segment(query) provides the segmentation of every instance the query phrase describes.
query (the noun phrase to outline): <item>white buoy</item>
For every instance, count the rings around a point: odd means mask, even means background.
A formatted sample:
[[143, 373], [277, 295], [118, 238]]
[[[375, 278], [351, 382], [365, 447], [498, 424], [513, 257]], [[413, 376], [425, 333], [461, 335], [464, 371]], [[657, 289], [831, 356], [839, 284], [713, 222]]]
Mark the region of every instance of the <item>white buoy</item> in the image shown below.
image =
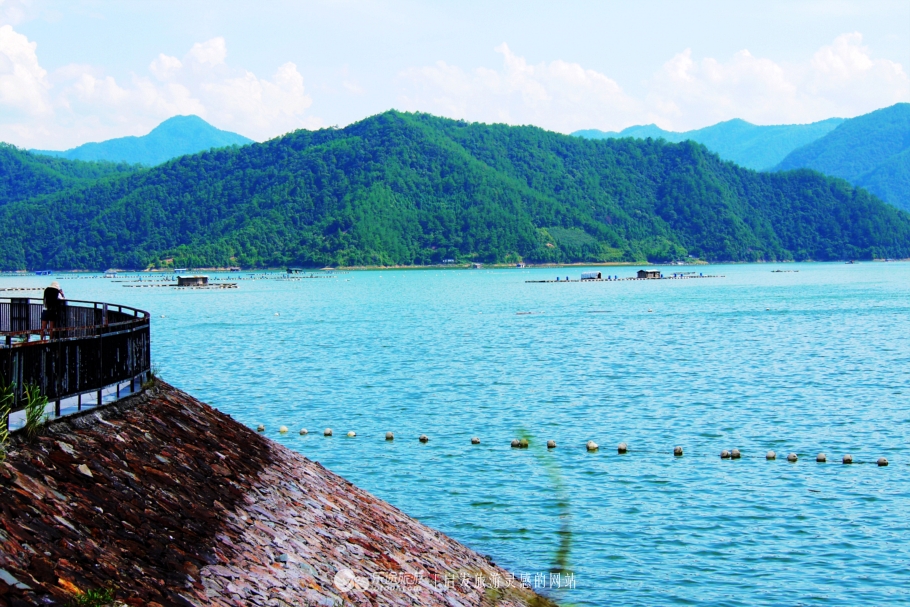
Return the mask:
[[419, 440], [419, 441], [423, 443], [427, 443], [429, 440], [429, 438], [425, 435], [420, 435]]
[[513, 439], [511, 442], [510, 446], [513, 448], [517, 448], [521, 445], [520, 444], [518, 439]]
[[324, 431], [324, 436], [332, 436], [333, 434], [333, 432], [331, 428], [326, 428]]
[[589, 440], [586, 444], [586, 447], [588, 451], [594, 451], [598, 450], [598, 445], [593, 440]]
[[674, 448], [674, 456], [678, 457], [683, 456], [683, 449], [681, 446], [677, 446], [675, 447]]
[[288, 432], [288, 428], [287, 427], [282, 425], [281, 427], [280, 425], [279, 432], [282, 433], [286, 433]]
[[889, 464], [888, 460], [884, 457], [882, 457], [877, 460], [877, 465], [881, 467], [888, 466]]
[[622, 442], [618, 445], [617, 450], [619, 454], [623, 454], [627, 452], [628, 446], [625, 442]]
[[789, 453], [787, 457], [788, 462], [794, 463], [798, 461], [798, 457], [796, 453]]
[[547, 443], [547, 448], [550, 449], [556, 448], [556, 442], [553, 440], [548, 440]]
[[816, 462], [821, 463], [825, 463], [826, 461], [826, 454], [824, 453], [819, 453], [816, 458]]
[[766, 460], [775, 460], [776, 458], [776, 454], [773, 450], [766, 452]]
[[265, 428], [266, 427], [262, 424], [259, 424], [257, 427], [257, 432], [264, 432]]
[[391, 432], [387, 432], [385, 436], [385, 440], [390, 441], [394, 440], [394, 434]]
[[471, 444], [477, 445], [475, 444], [480, 444], [481, 440], [477, 437], [472, 437], [471, 440]]
[[279, 316], [281, 315], [277, 312], [273, 314], [275, 315], [273, 316]]
[[308, 434], [308, 430], [306, 428], [302, 428], [299, 432], [300, 435], [304, 435]]
[[356, 432], [352, 431], [349, 431], [347, 434], [348, 437], [356, 437]]
[[731, 451], [730, 455], [732, 459], [737, 459], [741, 458], [741, 454], [739, 450], [740, 449], [735, 448]]
[[853, 462], [853, 456], [850, 454], [845, 454], [842, 460], [843, 464], [852, 464]]
[[724, 459], [729, 459], [730, 457], [730, 452], [727, 450], [723, 450], [720, 455], [721, 458]]

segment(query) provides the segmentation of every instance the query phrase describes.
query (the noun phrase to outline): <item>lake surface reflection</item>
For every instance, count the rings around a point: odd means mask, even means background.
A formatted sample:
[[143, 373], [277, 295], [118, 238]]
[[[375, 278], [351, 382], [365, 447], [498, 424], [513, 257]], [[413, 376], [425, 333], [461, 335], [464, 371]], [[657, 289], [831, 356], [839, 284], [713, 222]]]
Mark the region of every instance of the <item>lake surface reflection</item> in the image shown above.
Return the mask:
[[[910, 599], [909, 475], [910, 263], [864, 264], [779, 264], [676, 268], [726, 276], [716, 279], [543, 284], [524, 281], [579, 275], [582, 269], [368, 271], [300, 281], [241, 280], [238, 289], [218, 291], [125, 287], [108, 279], [61, 278], [69, 298], [104, 300], [148, 309], [153, 315], [153, 356], [166, 380], [251, 426], [266, 424], [266, 435], [312, 458], [422, 521], [445, 532], [533, 582], [550, 584], [552, 568], [574, 572], [574, 588], [551, 591], [556, 600], [574, 605], [906, 605]], [[45, 278], [1, 278], [0, 286], [43, 285]], [[719, 452], [736, 447], [744, 453], [740, 461], [721, 461]], [[511, 449], [511, 439], [529, 437], [529, 449]], [[632, 276], [634, 267], [600, 269], [605, 273]], [[859, 462], [849, 467], [838, 462], [848, 452]], [[826, 452], [829, 464], [815, 464], [816, 453]], [[801, 455], [796, 465], [784, 460], [789, 451]], [[874, 465], [880, 455], [891, 460], [887, 469]], [[585, 451], [588, 439], [601, 445], [595, 453]], [[628, 442], [628, 454], [616, 454], [619, 442]], [[771, 448], [779, 453], [776, 462], [764, 460]], [[676, 444], [685, 448], [684, 457], [672, 456]]]

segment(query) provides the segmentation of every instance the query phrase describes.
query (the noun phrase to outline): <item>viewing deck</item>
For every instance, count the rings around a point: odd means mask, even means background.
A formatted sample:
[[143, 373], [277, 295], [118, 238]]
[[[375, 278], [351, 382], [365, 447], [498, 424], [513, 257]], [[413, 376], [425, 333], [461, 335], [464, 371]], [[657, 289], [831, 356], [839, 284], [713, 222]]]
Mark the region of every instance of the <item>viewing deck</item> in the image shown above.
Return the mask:
[[23, 298], [0, 298], [0, 382], [14, 385], [16, 400], [8, 420], [0, 420], [14, 430], [22, 424], [26, 385], [37, 385], [49, 403], [47, 414], [57, 417], [114, 399], [137, 389], [150, 370], [150, 317], [147, 312], [116, 304], [68, 300], [57, 327], [46, 332], [42, 327], [43, 300]]

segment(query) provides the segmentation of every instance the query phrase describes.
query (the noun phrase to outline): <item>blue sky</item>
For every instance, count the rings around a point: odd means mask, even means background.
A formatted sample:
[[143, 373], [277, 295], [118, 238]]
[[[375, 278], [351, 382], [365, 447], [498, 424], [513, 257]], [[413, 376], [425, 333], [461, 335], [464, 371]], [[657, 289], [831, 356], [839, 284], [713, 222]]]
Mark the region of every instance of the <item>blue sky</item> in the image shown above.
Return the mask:
[[835, 116], [851, 117], [910, 98], [910, 1], [768, 1], [506, 2], [486, 1], [432, 2], [343, 0], [304, 2], [266, 1], [0, 0], [0, 139], [25, 147], [57, 149], [118, 136], [143, 134], [171, 115], [196, 113], [217, 126], [261, 141], [295, 129], [347, 124], [387, 109], [415, 110], [478, 121], [536, 125], [564, 133], [583, 128], [617, 129], [650, 122], [671, 130], [687, 130], [738, 117], [759, 124], [804, 123]]

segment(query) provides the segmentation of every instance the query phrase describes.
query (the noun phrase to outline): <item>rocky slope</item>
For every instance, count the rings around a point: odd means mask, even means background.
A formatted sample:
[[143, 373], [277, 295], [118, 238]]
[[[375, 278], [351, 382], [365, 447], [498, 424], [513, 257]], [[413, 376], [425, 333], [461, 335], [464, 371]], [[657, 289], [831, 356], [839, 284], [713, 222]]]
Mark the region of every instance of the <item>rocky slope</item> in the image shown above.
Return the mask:
[[33, 444], [15, 436], [8, 458], [0, 467], [0, 606], [69, 603], [77, 593], [112, 587], [117, 599], [129, 605], [410, 605], [455, 607], [473, 605], [554, 605], [519, 585], [515, 578], [472, 550], [414, 520], [315, 463], [259, 435], [221, 413], [160, 381], [155, 388], [106, 408], [53, 423]]

